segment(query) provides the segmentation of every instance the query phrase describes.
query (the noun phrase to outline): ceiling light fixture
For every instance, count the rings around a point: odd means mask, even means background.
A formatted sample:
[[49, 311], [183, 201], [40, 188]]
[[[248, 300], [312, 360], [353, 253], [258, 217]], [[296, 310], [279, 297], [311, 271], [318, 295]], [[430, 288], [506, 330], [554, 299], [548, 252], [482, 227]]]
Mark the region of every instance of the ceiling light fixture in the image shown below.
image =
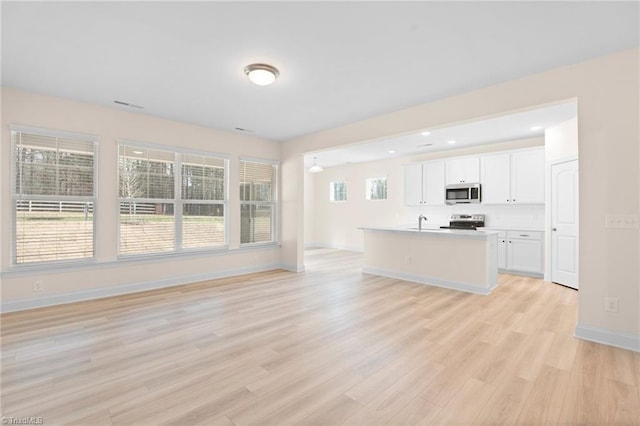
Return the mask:
[[448, 144], [454, 144], [457, 142], [454, 140], [450, 140], [449, 139]]
[[266, 64], [256, 63], [246, 66], [244, 69], [245, 74], [247, 74], [248, 78], [254, 83], [261, 86], [269, 85], [273, 83], [279, 75], [279, 70], [273, 66]]
[[540, 126], [533, 126], [532, 128], [531, 126], [531, 131], [537, 131], [542, 129], [542, 127]]
[[429, 136], [431, 133], [428, 131], [424, 131], [420, 133], [422, 134], [420, 135], [425, 136]]
[[389, 154], [393, 154], [397, 151], [393, 150], [389, 150], [388, 152]]
[[313, 165], [307, 170], [311, 173], [318, 173], [323, 171], [323, 168], [319, 165], [317, 163], [317, 157], [314, 157], [314, 161]]

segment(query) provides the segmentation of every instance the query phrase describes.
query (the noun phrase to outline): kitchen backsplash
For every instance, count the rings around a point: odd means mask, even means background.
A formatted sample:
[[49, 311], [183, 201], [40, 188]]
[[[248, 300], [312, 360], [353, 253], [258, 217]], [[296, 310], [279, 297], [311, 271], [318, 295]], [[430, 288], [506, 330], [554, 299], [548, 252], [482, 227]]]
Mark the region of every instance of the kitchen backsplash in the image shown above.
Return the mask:
[[545, 222], [545, 205], [504, 205], [506, 206], [474, 204], [476, 205], [462, 205], [457, 205], [437, 206], [406, 208], [406, 217], [397, 225], [414, 224], [420, 214], [424, 214], [428, 219], [428, 225], [434, 226], [448, 225], [450, 215], [454, 213], [469, 214], [486, 214], [485, 223], [487, 227], [521, 228], [538, 228], [543, 229]]

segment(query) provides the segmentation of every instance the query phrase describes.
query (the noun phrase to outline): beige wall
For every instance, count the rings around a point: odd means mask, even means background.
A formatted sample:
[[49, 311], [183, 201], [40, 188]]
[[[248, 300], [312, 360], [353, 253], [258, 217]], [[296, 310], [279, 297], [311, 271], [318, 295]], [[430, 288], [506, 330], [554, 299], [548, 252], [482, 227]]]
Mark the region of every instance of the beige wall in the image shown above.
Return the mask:
[[[285, 142], [283, 153], [288, 157], [302, 153], [366, 141], [518, 111], [577, 98], [580, 165], [580, 271], [581, 283], [578, 326], [610, 331], [637, 339], [640, 334], [640, 270], [637, 263], [640, 258], [640, 239], [638, 229], [621, 230], [604, 228], [604, 218], [607, 213], [638, 214], [640, 208], [639, 141], [640, 114], [639, 103], [639, 49], [632, 49], [579, 64], [564, 67], [396, 112], [309, 135]], [[303, 197], [283, 210], [283, 221], [302, 219]], [[284, 260], [288, 263], [302, 262], [303, 234], [289, 238], [296, 241], [297, 249], [287, 251], [287, 255], [295, 254], [298, 258]], [[604, 312], [604, 300], [606, 296], [620, 297], [620, 313]]]
[[577, 117], [549, 128], [545, 129], [545, 162], [552, 162], [560, 160], [573, 159], [578, 157], [578, 126]]
[[[251, 250], [239, 250], [239, 215], [238, 166], [238, 156], [247, 156], [280, 161], [281, 147], [279, 143], [158, 118], [140, 113], [129, 112], [25, 92], [8, 88], [2, 88], [2, 144], [0, 153], [1, 193], [2, 200], [0, 240], [2, 248], [0, 263], [2, 270], [2, 303], [31, 298], [43, 299], [73, 292], [90, 292], [105, 288], [142, 283], [186, 282], [222, 274], [261, 268], [280, 264], [281, 256], [279, 247]], [[165, 256], [161, 260], [117, 261], [118, 192], [117, 169], [117, 138], [169, 146], [174, 146], [204, 151], [231, 154], [228, 210], [230, 251], [219, 254], [201, 254], [194, 256]], [[54, 271], [45, 269], [25, 271], [10, 270], [11, 218], [11, 148], [9, 127], [12, 123], [58, 130], [91, 134], [99, 136], [98, 169], [98, 187], [96, 264], [87, 267], [62, 269]], [[37, 293], [31, 292], [35, 280], [43, 280], [44, 290]]]

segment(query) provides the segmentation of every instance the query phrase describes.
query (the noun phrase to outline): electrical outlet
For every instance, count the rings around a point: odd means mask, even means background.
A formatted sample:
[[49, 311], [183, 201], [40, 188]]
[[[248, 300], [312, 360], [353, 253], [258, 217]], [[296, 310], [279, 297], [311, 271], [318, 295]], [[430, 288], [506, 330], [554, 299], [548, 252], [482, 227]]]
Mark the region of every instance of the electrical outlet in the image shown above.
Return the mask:
[[41, 292], [43, 289], [43, 281], [41, 280], [35, 280], [33, 284], [33, 292]]
[[640, 216], [631, 214], [606, 214], [605, 217], [605, 228], [630, 229], [636, 229], [640, 227]]
[[408, 265], [412, 263], [412, 257], [410, 256], [406, 256], [405, 261], [406, 264]]
[[619, 308], [619, 299], [615, 297], [606, 297], [605, 300], [605, 311], [615, 313], [617, 313]]

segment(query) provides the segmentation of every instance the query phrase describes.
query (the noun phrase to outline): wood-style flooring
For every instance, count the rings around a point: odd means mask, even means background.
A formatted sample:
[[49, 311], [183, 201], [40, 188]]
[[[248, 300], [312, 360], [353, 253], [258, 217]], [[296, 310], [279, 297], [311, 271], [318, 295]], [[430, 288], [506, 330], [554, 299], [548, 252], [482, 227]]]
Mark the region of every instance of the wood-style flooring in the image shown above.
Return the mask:
[[577, 291], [540, 280], [501, 274], [499, 287], [487, 297], [360, 273], [360, 254], [334, 250], [310, 250], [305, 273], [277, 271], [211, 281], [124, 296], [2, 315], [2, 415], [6, 418], [42, 417], [44, 424], [121, 425], [129, 424], [220, 425], [343, 425], [410, 424], [419, 425], [456, 424], [640, 424], [640, 354], [573, 338], [577, 308]]

